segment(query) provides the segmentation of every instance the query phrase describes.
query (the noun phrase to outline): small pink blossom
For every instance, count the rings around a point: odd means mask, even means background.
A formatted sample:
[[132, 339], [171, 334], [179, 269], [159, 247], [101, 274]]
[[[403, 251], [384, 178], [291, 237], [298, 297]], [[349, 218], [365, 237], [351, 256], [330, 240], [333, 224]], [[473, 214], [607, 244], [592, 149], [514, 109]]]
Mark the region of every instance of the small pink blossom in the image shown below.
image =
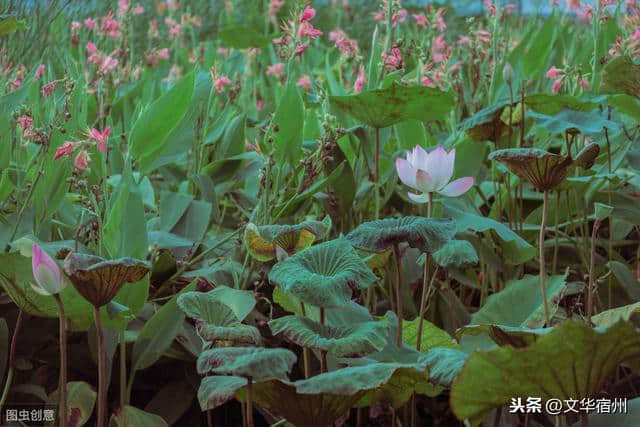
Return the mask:
[[421, 84], [424, 86], [433, 87], [436, 85], [434, 83], [429, 76], [423, 76], [421, 80]]
[[90, 29], [95, 29], [95, 21], [91, 18], [86, 18], [84, 21], [85, 26]]
[[144, 7], [138, 4], [132, 9], [132, 14], [135, 15], [139, 15], [144, 13], [145, 11]]
[[264, 101], [262, 100], [258, 100], [256, 106], [257, 111], [259, 112], [263, 111], [264, 107]]
[[366, 78], [365, 73], [363, 68], [361, 67], [358, 72], [358, 74], [354, 85], [354, 89], [356, 93], [360, 93], [362, 90], [366, 82]]
[[169, 59], [169, 49], [167, 48], [163, 48], [158, 51], [158, 56], [163, 59]]
[[309, 42], [305, 42], [298, 45], [295, 50], [295, 55], [300, 57], [309, 46]]
[[307, 92], [311, 92], [312, 88], [311, 83], [311, 81], [308, 75], [303, 75], [297, 82], [297, 86], [302, 88]]
[[306, 21], [302, 21], [300, 25], [298, 31], [298, 37], [313, 38], [315, 38], [322, 35], [324, 33], [323, 32], [317, 29], [310, 23]]
[[32, 128], [33, 123], [33, 119], [29, 116], [25, 115], [18, 117], [17, 122], [20, 127], [24, 130], [28, 130]]
[[393, 47], [390, 52], [383, 52], [381, 57], [384, 63], [385, 67], [389, 72], [395, 69], [402, 69], [403, 65], [402, 53], [398, 47]]
[[417, 14], [412, 14], [412, 17], [416, 20], [416, 24], [421, 27], [423, 28], [427, 28], [427, 20], [424, 14], [425, 13], [419, 13]]
[[561, 70], [555, 67], [556, 66], [551, 66], [553, 67], [550, 67], [546, 74], [546, 77], [550, 79], [554, 79], [558, 78], [561, 74]]
[[116, 68], [118, 64], [118, 60], [108, 55], [104, 55], [102, 58], [98, 71], [103, 74], [104, 74], [115, 69]]
[[82, 24], [81, 23], [76, 21], [72, 21], [71, 24], [71, 30], [72, 32], [76, 32], [80, 30], [82, 28]]
[[282, 75], [284, 71], [284, 63], [279, 62], [275, 64], [268, 67], [266, 73], [267, 76], [276, 76], [278, 77]]
[[221, 93], [224, 89], [225, 86], [227, 86], [231, 85], [231, 81], [227, 76], [223, 75], [222, 75], [214, 81], [214, 85], [216, 92]]
[[94, 140], [97, 144], [98, 150], [103, 153], [106, 147], [107, 140], [111, 132], [111, 128], [107, 127], [103, 132], [101, 132], [95, 128], [92, 128], [90, 132], [90, 138]]
[[124, 16], [127, 12], [129, 9], [130, 3], [129, 5], [129, 0], [118, 0], [118, 11], [120, 16]]
[[590, 85], [588, 81], [583, 77], [583, 79], [582, 77], [579, 83], [579, 86], [584, 89], [589, 89], [590, 87]]
[[95, 44], [91, 42], [88, 42], [85, 47], [86, 52], [90, 54], [95, 53], [97, 50], [97, 48]]
[[57, 82], [56, 80], [55, 80], [45, 85], [41, 88], [41, 92], [42, 96], [48, 97], [52, 93], [56, 86]]
[[40, 64], [37, 69], [35, 75], [36, 79], [40, 79], [42, 76], [45, 69], [45, 65], [44, 64]]
[[55, 155], [54, 156], [54, 160], [56, 160], [65, 155], [71, 157], [71, 156], [73, 152], [80, 144], [80, 142], [70, 141], [65, 141], [56, 151]]
[[300, 21], [301, 23], [306, 22], [314, 18], [316, 14], [315, 8], [311, 8], [307, 7], [308, 8], [305, 8], [301, 16]]
[[74, 163], [75, 167], [81, 171], [84, 171], [90, 162], [91, 160], [89, 154], [86, 150], [81, 150], [77, 155], [74, 161]]
[[552, 92], [556, 95], [559, 91], [562, 85], [563, 81], [563, 77], [560, 77], [556, 80], [555, 80], [552, 86]]

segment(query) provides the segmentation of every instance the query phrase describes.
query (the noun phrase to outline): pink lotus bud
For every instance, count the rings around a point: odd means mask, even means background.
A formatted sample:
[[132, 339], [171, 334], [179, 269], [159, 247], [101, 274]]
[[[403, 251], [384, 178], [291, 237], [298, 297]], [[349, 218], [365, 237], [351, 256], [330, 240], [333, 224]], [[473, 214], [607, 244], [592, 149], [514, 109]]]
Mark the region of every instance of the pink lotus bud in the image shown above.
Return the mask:
[[59, 267], [53, 259], [37, 244], [33, 244], [32, 249], [32, 269], [33, 275], [37, 283], [32, 285], [33, 289], [40, 294], [45, 295], [54, 295], [59, 293], [66, 287], [66, 282]]

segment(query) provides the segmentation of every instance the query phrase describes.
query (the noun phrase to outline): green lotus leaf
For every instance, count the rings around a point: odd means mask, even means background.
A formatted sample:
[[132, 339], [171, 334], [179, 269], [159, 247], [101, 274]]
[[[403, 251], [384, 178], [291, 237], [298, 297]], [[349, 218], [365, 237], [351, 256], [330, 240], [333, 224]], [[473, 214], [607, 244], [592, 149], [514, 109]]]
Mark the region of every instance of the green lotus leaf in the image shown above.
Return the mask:
[[[504, 289], [488, 297], [483, 307], [472, 315], [470, 325], [487, 325], [491, 324], [505, 326], [536, 328], [544, 325], [544, 311], [542, 297], [537, 286], [539, 282], [539, 275], [525, 275], [521, 280], [511, 280], [506, 283]], [[553, 300], [564, 291], [566, 284], [567, 271], [562, 275], [548, 276], [547, 281], [547, 296], [552, 308], [554, 308]]]
[[371, 253], [360, 249], [356, 249], [356, 251], [363, 259], [369, 268], [373, 270], [382, 269], [386, 266], [393, 251], [390, 249], [384, 252], [380, 253], [375, 252]]
[[128, 258], [123, 258], [111, 260], [106, 260], [100, 257], [80, 253], [70, 252], [64, 260], [64, 271], [77, 291], [88, 301], [96, 307], [100, 307], [110, 302], [116, 295], [125, 283], [132, 283], [140, 281], [150, 270], [150, 264], [146, 261]]
[[465, 335], [474, 335], [487, 334], [498, 346], [511, 346], [515, 348], [523, 348], [528, 346], [535, 342], [540, 337], [550, 332], [554, 328], [535, 328], [535, 329], [523, 327], [492, 324], [483, 324], [481, 325], [467, 325], [456, 330], [456, 337], [459, 341]]
[[640, 312], [640, 302], [615, 308], [604, 311], [592, 317], [591, 320], [596, 326], [609, 327], [621, 320], [627, 321], [636, 313]]
[[577, 111], [570, 109], [564, 109], [552, 115], [542, 114], [530, 111], [529, 116], [537, 121], [539, 126], [543, 127], [553, 133], [562, 134], [566, 132], [573, 133], [581, 133], [587, 135], [601, 133], [605, 127], [610, 130], [618, 130], [619, 126], [615, 122], [606, 119], [606, 116], [598, 110], [590, 111]]
[[478, 256], [474, 247], [467, 240], [451, 240], [438, 250], [433, 253], [433, 259], [439, 266], [447, 268], [452, 267], [458, 268], [477, 263], [478, 261]]
[[[58, 318], [58, 309], [54, 298], [36, 293], [30, 284], [35, 282], [32, 271], [31, 259], [17, 253], [0, 254], [0, 288], [4, 290], [14, 303], [26, 313], [39, 317]], [[70, 330], [87, 330], [92, 323], [92, 307], [76, 290], [73, 286], [66, 286], [60, 295], [64, 305], [66, 319]]]
[[600, 88], [600, 92], [607, 93], [624, 94], [640, 98], [640, 65], [635, 63], [631, 57], [624, 55], [613, 59], [603, 68], [603, 78]]
[[285, 316], [269, 322], [269, 326], [273, 334], [281, 336], [288, 341], [304, 347], [326, 351], [331, 353], [338, 357], [352, 357], [365, 355], [384, 348], [386, 344], [386, 326], [376, 321], [358, 323], [341, 327], [334, 327], [321, 324], [305, 317], [291, 316]]
[[388, 250], [397, 244], [406, 242], [412, 247], [418, 249], [422, 252], [435, 252], [445, 245], [455, 235], [456, 227], [454, 221], [411, 216], [396, 218], [389, 218], [367, 222], [360, 225], [349, 233], [346, 237], [355, 248], [367, 251], [380, 253]]
[[127, 427], [131, 426], [142, 427], [168, 427], [167, 423], [163, 418], [158, 415], [147, 412], [128, 405], [112, 415], [108, 425], [111, 427]]
[[243, 321], [253, 309], [255, 307], [256, 301], [253, 292], [240, 290], [224, 286], [219, 286], [208, 292], [188, 292], [183, 294], [178, 297], [177, 303], [187, 316], [196, 319], [201, 320], [208, 324], [222, 326], [226, 326], [231, 323]]
[[226, 326], [240, 322], [238, 318], [230, 308], [209, 292], [197, 292], [193, 291], [184, 293], [177, 298], [177, 303], [181, 310], [189, 317], [193, 319], [202, 321], [209, 325]]
[[269, 273], [269, 280], [306, 303], [323, 308], [332, 308], [344, 306], [351, 299], [352, 293], [351, 287], [358, 288], [367, 288], [377, 281], [376, 277], [361, 259], [347, 240], [343, 237], [312, 246], [276, 264]]
[[502, 101], [483, 109], [477, 112], [460, 123], [460, 130], [464, 131], [475, 141], [481, 142], [488, 141], [498, 142], [500, 138], [505, 132], [508, 127], [508, 116], [506, 123], [500, 118], [504, 111], [508, 111], [509, 101]]
[[293, 352], [285, 349], [260, 348], [252, 347], [226, 347], [206, 350], [198, 357], [197, 364], [198, 373], [205, 374], [211, 372], [218, 374], [229, 374], [259, 381], [276, 378], [284, 378], [291, 369], [297, 358]]
[[452, 348], [447, 348], [438, 347], [429, 349], [427, 353], [418, 360], [425, 364], [429, 370], [429, 378], [430, 382], [446, 387], [450, 387], [457, 374], [460, 372], [469, 355], [462, 351]]
[[406, 85], [394, 82], [386, 88], [367, 90], [357, 94], [344, 96], [330, 96], [330, 103], [349, 114], [361, 122], [375, 128], [384, 128], [411, 119], [423, 121], [434, 120], [445, 120], [455, 104], [455, 98], [452, 92], [443, 92], [438, 89], [417, 85]]
[[569, 110], [585, 112], [594, 110], [598, 107], [599, 103], [581, 99], [572, 95], [558, 94], [541, 93], [537, 94], [531, 94], [526, 96], [525, 99], [526, 108], [537, 113], [553, 116], [563, 110]]
[[574, 161], [570, 156], [566, 157], [561, 155], [550, 153], [544, 150], [535, 148], [525, 148], [503, 149], [492, 152], [489, 156], [490, 160], [496, 160], [506, 165], [509, 170], [515, 174], [530, 181], [539, 191], [547, 191], [559, 186], [572, 171], [577, 167], [588, 169], [593, 165], [600, 149], [595, 142], [582, 149]]
[[261, 337], [260, 333], [256, 327], [239, 323], [232, 323], [226, 326], [203, 324], [198, 325], [197, 329], [199, 336], [203, 339], [212, 343], [223, 341], [231, 342], [235, 345], [251, 345], [258, 346], [261, 342]]
[[[449, 334], [449, 333], [427, 320], [423, 320], [423, 324], [421, 344], [421, 351], [425, 352], [432, 348], [442, 347], [458, 349], [460, 347], [454, 339]], [[417, 345], [418, 329], [420, 317], [416, 317], [413, 321], [403, 321], [403, 343], [415, 349]]]
[[514, 398], [541, 397], [543, 403], [552, 398], [563, 400], [595, 397], [620, 363], [640, 357], [640, 335], [630, 323], [620, 322], [608, 329], [598, 328], [594, 329], [579, 320], [567, 320], [526, 348], [501, 347], [491, 350], [472, 353], [452, 384], [450, 401], [453, 412], [460, 420], [469, 419], [472, 424], [479, 423], [490, 410], [506, 405]]
[[198, 391], [198, 399], [202, 411], [211, 410], [223, 404], [232, 398], [237, 390], [249, 383], [246, 378], [235, 376], [209, 376], [202, 379]]
[[279, 246], [290, 255], [298, 252], [312, 245], [315, 240], [324, 238], [327, 234], [331, 227], [331, 220], [330, 216], [326, 216], [322, 221], [306, 221], [297, 225], [272, 225], [260, 226], [250, 223], [245, 227], [244, 238], [245, 245], [250, 255], [257, 260], [261, 262], [265, 262], [270, 261], [276, 258], [276, 246]]

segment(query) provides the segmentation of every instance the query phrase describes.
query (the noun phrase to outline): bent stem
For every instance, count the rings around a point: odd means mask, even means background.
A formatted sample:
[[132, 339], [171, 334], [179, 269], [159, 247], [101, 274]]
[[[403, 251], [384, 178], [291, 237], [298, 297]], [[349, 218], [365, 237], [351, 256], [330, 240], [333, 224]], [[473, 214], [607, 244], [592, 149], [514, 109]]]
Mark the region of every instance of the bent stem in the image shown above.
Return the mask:
[[540, 279], [540, 284], [544, 306], [545, 322], [547, 326], [550, 326], [549, 311], [546, 288], [546, 276], [544, 252], [544, 239], [547, 220], [548, 198], [548, 190], [543, 191], [543, 209], [539, 237], [539, 261], [540, 265], [539, 269]]
[[68, 379], [67, 370], [67, 350], [66, 327], [66, 321], [64, 307], [59, 293], [53, 295], [57, 305], [59, 316], [59, 335], [60, 357], [59, 399], [59, 418], [61, 427], [66, 427], [68, 423], [67, 406], [67, 383]]
[[402, 347], [403, 337], [403, 304], [401, 288], [402, 284], [401, 269], [401, 263], [399, 249], [397, 243], [394, 246], [394, 255], [396, 262], [396, 280], [397, 314], [397, 327], [398, 331], [397, 338], [397, 343], [398, 347]]
[[598, 230], [600, 226], [600, 221], [596, 219], [593, 226], [592, 234], [591, 238], [589, 280], [587, 294], [587, 315], [588, 323], [591, 324], [591, 320], [593, 307], [593, 293], [595, 281], [594, 274], [595, 267], [596, 243], [596, 239]]
[[105, 393], [106, 367], [104, 341], [104, 332], [100, 317], [99, 308], [94, 306], [94, 319], [97, 333], [98, 349], [98, 387], [97, 402], [98, 404], [97, 427], [104, 427], [105, 411], [106, 407]]

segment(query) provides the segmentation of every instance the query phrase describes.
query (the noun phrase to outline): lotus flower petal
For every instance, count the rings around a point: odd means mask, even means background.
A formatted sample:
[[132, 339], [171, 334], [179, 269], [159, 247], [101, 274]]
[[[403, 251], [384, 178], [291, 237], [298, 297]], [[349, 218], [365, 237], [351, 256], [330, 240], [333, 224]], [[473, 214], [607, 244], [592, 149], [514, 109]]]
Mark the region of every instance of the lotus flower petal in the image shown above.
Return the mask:
[[[398, 175], [401, 181], [406, 185], [412, 188], [416, 189], [416, 178], [417, 170], [412, 164], [410, 160], [406, 160], [402, 158], [396, 158], [396, 167]], [[409, 154], [406, 155], [409, 157]]]
[[408, 192], [407, 194], [410, 199], [417, 203], [427, 203], [428, 201], [428, 194], [420, 194], [420, 195]]
[[418, 170], [416, 174], [416, 179], [415, 177], [416, 184], [415, 188], [424, 193], [434, 192], [436, 188], [435, 188], [433, 180], [429, 173], [423, 170]]
[[445, 149], [439, 146], [430, 153], [425, 165], [419, 169], [427, 170], [432, 177], [434, 190], [439, 190], [445, 186], [453, 173], [453, 162], [449, 162], [449, 157]]
[[449, 197], [456, 197], [461, 195], [465, 193], [472, 187], [474, 183], [474, 179], [471, 177], [463, 177], [465, 178], [460, 178], [446, 185], [443, 189], [439, 191], [439, 194]]
[[56, 263], [40, 246], [33, 244], [32, 249], [32, 268], [33, 274], [39, 288], [44, 291], [46, 295], [53, 295], [61, 292], [64, 288], [66, 283], [63, 277], [60, 269]]

